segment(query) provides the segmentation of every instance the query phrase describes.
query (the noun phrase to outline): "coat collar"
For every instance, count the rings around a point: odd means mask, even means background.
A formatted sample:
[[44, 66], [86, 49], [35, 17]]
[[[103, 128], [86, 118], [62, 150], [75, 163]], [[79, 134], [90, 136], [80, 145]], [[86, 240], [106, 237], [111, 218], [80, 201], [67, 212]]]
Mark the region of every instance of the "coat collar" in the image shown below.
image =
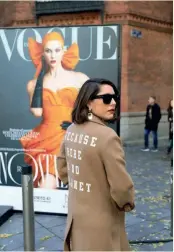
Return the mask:
[[91, 122], [92, 122], [106, 126], [106, 122], [100, 118], [93, 114], [92, 119], [88, 120]]

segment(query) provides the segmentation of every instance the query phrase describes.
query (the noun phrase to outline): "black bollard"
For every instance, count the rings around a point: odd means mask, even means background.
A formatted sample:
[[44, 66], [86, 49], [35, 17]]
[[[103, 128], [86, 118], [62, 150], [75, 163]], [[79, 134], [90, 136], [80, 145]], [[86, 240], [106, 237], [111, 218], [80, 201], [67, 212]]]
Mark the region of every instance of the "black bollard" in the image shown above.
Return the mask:
[[33, 184], [32, 167], [28, 165], [23, 165], [22, 167], [21, 165], [22, 173], [22, 191], [23, 211], [23, 220], [24, 240], [24, 251], [35, 251], [35, 240], [34, 215], [34, 209], [33, 190]]

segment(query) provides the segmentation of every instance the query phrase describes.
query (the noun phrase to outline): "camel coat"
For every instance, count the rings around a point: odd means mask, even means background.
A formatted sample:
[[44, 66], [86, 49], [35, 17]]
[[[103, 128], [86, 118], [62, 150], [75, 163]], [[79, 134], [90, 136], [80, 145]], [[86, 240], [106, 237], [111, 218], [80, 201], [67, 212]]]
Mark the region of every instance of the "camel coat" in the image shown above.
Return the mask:
[[81, 125], [73, 124], [67, 130], [64, 140], [62, 144], [60, 153], [57, 159], [57, 164], [59, 176], [64, 183], [69, 185], [69, 191], [68, 214], [67, 223], [64, 246], [64, 251], [130, 251], [129, 245], [125, 230], [125, 213], [122, 208], [128, 203], [134, 205], [134, 186], [131, 178], [125, 168], [125, 164], [124, 153], [122, 148], [120, 139], [115, 132], [115, 131], [108, 127], [97, 117], [93, 117], [93, 119]]

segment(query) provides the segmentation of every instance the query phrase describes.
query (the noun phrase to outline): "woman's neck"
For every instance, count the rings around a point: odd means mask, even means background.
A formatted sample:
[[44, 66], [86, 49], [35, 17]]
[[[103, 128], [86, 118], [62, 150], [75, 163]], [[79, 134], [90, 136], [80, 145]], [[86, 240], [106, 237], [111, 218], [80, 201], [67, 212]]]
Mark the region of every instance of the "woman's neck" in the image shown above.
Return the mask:
[[65, 71], [61, 64], [59, 65], [54, 68], [50, 68], [49, 73], [52, 77], [56, 78], [56, 77], [61, 75], [61, 73], [63, 73]]

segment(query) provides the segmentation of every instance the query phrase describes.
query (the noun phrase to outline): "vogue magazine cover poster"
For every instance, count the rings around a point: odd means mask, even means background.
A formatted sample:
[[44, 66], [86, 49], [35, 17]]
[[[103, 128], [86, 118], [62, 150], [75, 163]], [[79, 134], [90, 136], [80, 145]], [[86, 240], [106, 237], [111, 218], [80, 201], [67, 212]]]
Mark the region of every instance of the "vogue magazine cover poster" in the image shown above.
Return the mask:
[[[88, 78], [105, 78], [111, 80], [117, 85], [118, 81], [119, 63], [119, 45], [120, 35], [119, 26], [114, 25], [110, 26], [63, 27], [8, 29], [0, 29], [0, 56], [1, 60], [0, 77], [1, 84], [0, 87], [0, 194], [6, 196], [0, 199], [0, 205], [11, 205], [17, 210], [22, 210], [21, 171], [21, 165], [26, 164], [31, 165], [33, 171], [34, 203], [35, 211], [43, 212], [66, 213], [67, 211], [68, 188], [63, 185], [60, 181], [56, 166], [56, 156], [58, 155], [61, 143], [67, 128], [71, 123], [71, 114], [76, 97], [80, 88]], [[111, 126], [116, 129], [116, 125]]]

